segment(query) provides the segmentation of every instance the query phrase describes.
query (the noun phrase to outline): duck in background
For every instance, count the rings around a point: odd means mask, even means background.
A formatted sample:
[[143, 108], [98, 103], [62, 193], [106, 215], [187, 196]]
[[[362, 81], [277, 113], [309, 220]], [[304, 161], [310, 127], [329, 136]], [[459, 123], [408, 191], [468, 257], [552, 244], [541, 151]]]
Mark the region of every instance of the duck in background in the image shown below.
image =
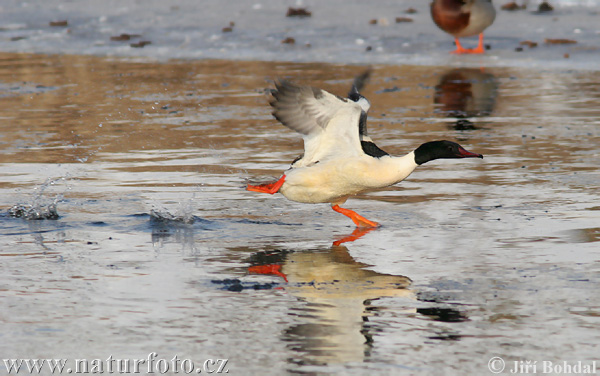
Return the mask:
[[[483, 31], [495, 21], [496, 12], [491, 0], [434, 0], [431, 4], [431, 13], [433, 20], [438, 27], [444, 31], [454, 36], [457, 49], [451, 53], [460, 54], [480, 54], [485, 52], [483, 41]], [[474, 49], [466, 49], [461, 46], [458, 38], [473, 36], [479, 34], [479, 45]]]

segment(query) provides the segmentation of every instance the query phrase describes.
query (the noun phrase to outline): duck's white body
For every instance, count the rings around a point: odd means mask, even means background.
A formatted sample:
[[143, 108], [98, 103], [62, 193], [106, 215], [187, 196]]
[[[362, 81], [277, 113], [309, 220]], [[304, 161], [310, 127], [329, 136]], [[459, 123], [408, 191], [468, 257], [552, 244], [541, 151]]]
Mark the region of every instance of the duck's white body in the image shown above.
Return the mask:
[[412, 173], [418, 165], [415, 163], [414, 151], [402, 157], [384, 156], [380, 158], [375, 158], [365, 154], [349, 157], [330, 157], [308, 167], [293, 167], [285, 173], [285, 181], [280, 190], [283, 195], [290, 200], [305, 203], [323, 203], [342, 204], [350, 196], [363, 192], [379, 188], [384, 188], [402, 181]]

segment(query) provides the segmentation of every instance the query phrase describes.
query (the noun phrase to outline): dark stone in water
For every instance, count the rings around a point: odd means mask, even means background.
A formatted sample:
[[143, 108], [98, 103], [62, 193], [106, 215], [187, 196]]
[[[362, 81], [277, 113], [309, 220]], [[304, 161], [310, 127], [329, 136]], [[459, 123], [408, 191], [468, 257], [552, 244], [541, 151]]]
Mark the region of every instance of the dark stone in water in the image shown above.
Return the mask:
[[550, 12], [554, 10], [553, 6], [552, 6], [546, 1], [545, 1], [541, 3], [538, 8], [538, 12]]
[[239, 292], [243, 290], [245, 288], [239, 283], [235, 284], [233, 284], [227, 287], [227, 289], [228, 291]]
[[240, 280], [236, 278], [237, 279], [231, 279], [215, 280], [211, 280], [211, 283], [218, 284], [240, 284], [241, 282]]
[[216, 284], [223, 285], [223, 289], [228, 291], [239, 292], [250, 289], [257, 290], [266, 290], [271, 289], [277, 286], [277, 283], [267, 283], [247, 282], [243, 282], [236, 278], [234, 279], [212, 280], [211, 279], [211, 283]]
[[406, 91], [406, 89], [402, 88], [397, 87], [399, 86], [395, 86], [391, 88], [385, 88], [376, 92], [377, 94], [382, 93], [386, 93], [397, 92]]
[[68, 26], [68, 21], [66, 20], [61, 20], [59, 21], [51, 21], [49, 22], [49, 26], [54, 27], [64, 27]]
[[428, 316], [437, 321], [446, 322], [462, 322], [470, 320], [465, 314], [455, 309], [449, 308], [429, 307], [431, 308], [417, 308], [417, 312], [423, 315]]
[[153, 42], [144, 40], [136, 43], [132, 43], [131, 42], [130, 47], [135, 48], [142, 48], [146, 46], [147, 45], [151, 44]]
[[266, 283], [262, 284], [256, 284], [253, 286], [254, 290], [265, 290], [272, 289], [274, 285], [273, 283]]
[[286, 14], [286, 17], [311, 17], [312, 13], [305, 8], [297, 8], [289, 7]]

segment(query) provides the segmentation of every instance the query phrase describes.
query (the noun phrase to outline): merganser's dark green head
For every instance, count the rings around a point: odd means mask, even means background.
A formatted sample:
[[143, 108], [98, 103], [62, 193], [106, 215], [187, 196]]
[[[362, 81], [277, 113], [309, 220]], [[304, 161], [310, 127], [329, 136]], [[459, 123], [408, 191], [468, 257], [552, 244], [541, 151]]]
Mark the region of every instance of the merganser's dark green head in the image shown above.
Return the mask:
[[471, 158], [483, 158], [483, 155], [470, 152], [465, 149], [457, 143], [445, 140], [433, 141], [422, 144], [414, 151], [415, 157], [415, 162], [420, 165], [432, 160], [439, 159]]

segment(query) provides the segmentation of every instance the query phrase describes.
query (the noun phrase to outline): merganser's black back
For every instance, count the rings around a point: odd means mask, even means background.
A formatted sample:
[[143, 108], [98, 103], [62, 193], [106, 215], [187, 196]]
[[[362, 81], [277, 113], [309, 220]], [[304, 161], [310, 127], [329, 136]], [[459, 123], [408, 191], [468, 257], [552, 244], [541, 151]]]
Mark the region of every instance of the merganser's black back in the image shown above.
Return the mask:
[[360, 94], [359, 90], [363, 88], [369, 78], [371, 72], [370, 68], [363, 73], [355, 78], [352, 88], [348, 94], [348, 98], [353, 101], [360, 104], [363, 109], [359, 121], [359, 133], [361, 141], [361, 146], [364, 153], [375, 158], [380, 158], [389, 154], [377, 146], [368, 135], [367, 126], [367, 112], [370, 107], [370, 103], [364, 96]]

